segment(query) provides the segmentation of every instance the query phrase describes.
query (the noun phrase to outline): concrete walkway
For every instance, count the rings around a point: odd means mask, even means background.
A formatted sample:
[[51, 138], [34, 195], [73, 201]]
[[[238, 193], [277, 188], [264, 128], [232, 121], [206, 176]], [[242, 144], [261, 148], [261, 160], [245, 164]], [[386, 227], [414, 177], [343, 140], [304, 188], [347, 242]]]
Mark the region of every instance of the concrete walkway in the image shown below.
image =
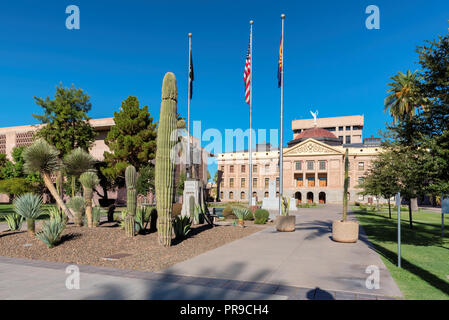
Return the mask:
[[[401, 292], [377, 253], [372, 249], [362, 229], [360, 239], [356, 244], [345, 244], [333, 242], [331, 238], [331, 229], [332, 221], [341, 218], [341, 206], [328, 205], [320, 208], [300, 209], [297, 218], [297, 227], [294, 233], [280, 233], [270, 228], [233, 242], [166, 269], [164, 273], [246, 281], [256, 281], [276, 285], [285, 285], [306, 288], [318, 288], [330, 292], [339, 291], [366, 294], [373, 294], [394, 297], [402, 297]], [[367, 266], [374, 266], [378, 268], [380, 275], [380, 289], [367, 289], [366, 281], [370, 274], [366, 273]], [[355, 219], [351, 213], [349, 219]]]
[[[89, 266], [79, 266], [80, 276], [80, 289], [66, 289], [66, 268], [70, 264], [12, 258], [0, 257], [0, 299], [180, 299], [196, 300], [207, 299], [227, 300], [232, 299], [258, 300], [263, 299], [325, 300], [338, 299], [388, 299], [392, 297], [402, 297], [401, 293], [377, 254], [372, 250], [363, 235], [357, 244], [339, 244], [331, 241], [331, 222], [339, 217], [340, 207], [327, 206], [323, 208], [313, 209], [302, 209], [297, 217], [297, 230], [293, 233], [278, 233], [272, 228], [265, 229], [248, 237], [235, 241], [157, 273]], [[366, 267], [371, 265], [378, 266], [380, 273], [380, 288], [376, 290], [367, 289], [365, 283], [368, 276], [365, 272]]]

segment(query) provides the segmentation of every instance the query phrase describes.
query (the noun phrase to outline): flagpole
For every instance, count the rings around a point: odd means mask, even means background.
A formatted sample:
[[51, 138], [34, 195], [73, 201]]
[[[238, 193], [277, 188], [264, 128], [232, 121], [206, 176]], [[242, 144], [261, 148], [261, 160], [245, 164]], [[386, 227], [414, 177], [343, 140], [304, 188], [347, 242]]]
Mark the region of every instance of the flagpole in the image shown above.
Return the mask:
[[282, 63], [281, 68], [281, 78], [280, 109], [280, 158], [279, 156], [280, 167], [279, 182], [280, 180], [279, 191], [279, 214], [281, 215], [282, 211], [281, 211], [283, 192], [283, 96], [284, 74], [284, 24], [285, 14], [281, 14], [282, 27], [281, 40], [282, 55], [281, 59]]
[[189, 58], [188, 79], [188, 116], [187, 123], [188, 121], [187, 128], [188, 133], [187, 154], [187, 162], [186, 164], [187, 178], [191, 178], [191, 160], [190, 139], [190, 113], [191, 91], [191, 74], [190, 76], [191, 68], [191, 43], [192, 33], [188, 33], [189, 41]]
[[251, 62], [250, 73], [250, 120], [249, 118], [250, 124], [249, 145], [249, 206], [252, 206], [252, 85], [253, 63], [252, 44], [253, 38], [252, 40], [253, 26], [253, 20], [251, 20], [250, 23], [250, 64]]

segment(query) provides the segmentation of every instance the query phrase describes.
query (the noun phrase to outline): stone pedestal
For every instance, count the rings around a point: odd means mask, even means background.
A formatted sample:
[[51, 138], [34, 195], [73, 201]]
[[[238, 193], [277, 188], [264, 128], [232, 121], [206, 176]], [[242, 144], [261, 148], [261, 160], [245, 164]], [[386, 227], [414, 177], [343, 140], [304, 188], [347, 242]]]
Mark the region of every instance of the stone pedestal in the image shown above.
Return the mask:
[[[270, 180], [269, 183], [269, 197], [263, 199], [262, 208], [268, 210], [279, 210], [279, 197], [276, 197], [276, 180]], [[297, 210], [296, 205], [296, 200], [292, 198], [291, 200], [290, 198], [290, 206], [289, 210], [292, 211]]]
[[184, 184], [183, 199], [182, 209], [181, 214], [183, 216], [190, 216], [190, 198], [193, 197], [194, 201], [194, 207], [203, 203], [203, 187], [200, 181], [196, 179], [187, 179]]

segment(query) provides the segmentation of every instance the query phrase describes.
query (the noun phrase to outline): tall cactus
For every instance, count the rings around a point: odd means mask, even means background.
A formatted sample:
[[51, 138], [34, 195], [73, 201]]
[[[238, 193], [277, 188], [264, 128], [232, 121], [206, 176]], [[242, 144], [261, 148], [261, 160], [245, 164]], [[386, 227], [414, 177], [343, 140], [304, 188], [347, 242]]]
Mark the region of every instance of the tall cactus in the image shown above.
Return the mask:
[[177, 127], [177, 93], [176, 78], [173, 73], [169, 72], [164, 77], [162, 87], [162, 97], [157, 137], [156, 165], [155, 172], [155, 184], [157, 203], [158, 220], [157, 218], [159, 244], [168, 247], [171, 245], [172, 231], [172, 223], [171, 218], [174, 193], [174, 185], [175, 163], [170, 157], [171, 151], [176, 142], [172, 135]]
[[125, 220], [125, 230], [127, 237], [131, 237], [135, 236], [135, 219], [137, 202], [137, 198], [136, 185], [137, 175], [136, 170], [134, 166], [131, 165], [126, 168], [125, 175], [125, 179], [127, 191], [127, 214]]
[[348, 201], [348, 197], [349, 177], [349, 164], [348, 149], [346, 149], [345, 158], [345, 164], [344, 181], [344, 185], [343, 204], [343, 218], [342, 220], [343, 222], [347, 220]]

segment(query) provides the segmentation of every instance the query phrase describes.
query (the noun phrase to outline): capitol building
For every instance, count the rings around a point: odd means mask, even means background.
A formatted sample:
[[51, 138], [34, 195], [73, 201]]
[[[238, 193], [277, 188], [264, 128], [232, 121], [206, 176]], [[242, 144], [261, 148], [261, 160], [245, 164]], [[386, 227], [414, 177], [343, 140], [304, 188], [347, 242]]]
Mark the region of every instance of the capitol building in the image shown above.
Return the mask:
[[[346, 149], [349, 153], [349, 202], [374, 202], [376, 198], [359, 195], [360, 189], [356, 187], [363, 179], [373, 160], [381, 150], [381, 138], [363, 138], [364, 116], [353, 116], [298, 120], [292, 121], [292, 128], [293, 138], [283, 150], [283, 184], [284, 196], [296, 199], [296, 203], [342, 203], [343, 199], [344, 173], [344, 160]], [[279, 161], [280, 153], [279, 148], [274, 148], [268, 143], [257, 145], [252, 157], [253, 161], [252, 182], [249, 181], [249, 155], [248, 150], [217, 154], [218, 174], [218, 193], [221, 201], [248, 201], [248, 183], [252, 183], [253, 197], [260, 201], [269, 196], [268, 192], [270, 181], [276, 181], [277, 193], [279, 197]]]

